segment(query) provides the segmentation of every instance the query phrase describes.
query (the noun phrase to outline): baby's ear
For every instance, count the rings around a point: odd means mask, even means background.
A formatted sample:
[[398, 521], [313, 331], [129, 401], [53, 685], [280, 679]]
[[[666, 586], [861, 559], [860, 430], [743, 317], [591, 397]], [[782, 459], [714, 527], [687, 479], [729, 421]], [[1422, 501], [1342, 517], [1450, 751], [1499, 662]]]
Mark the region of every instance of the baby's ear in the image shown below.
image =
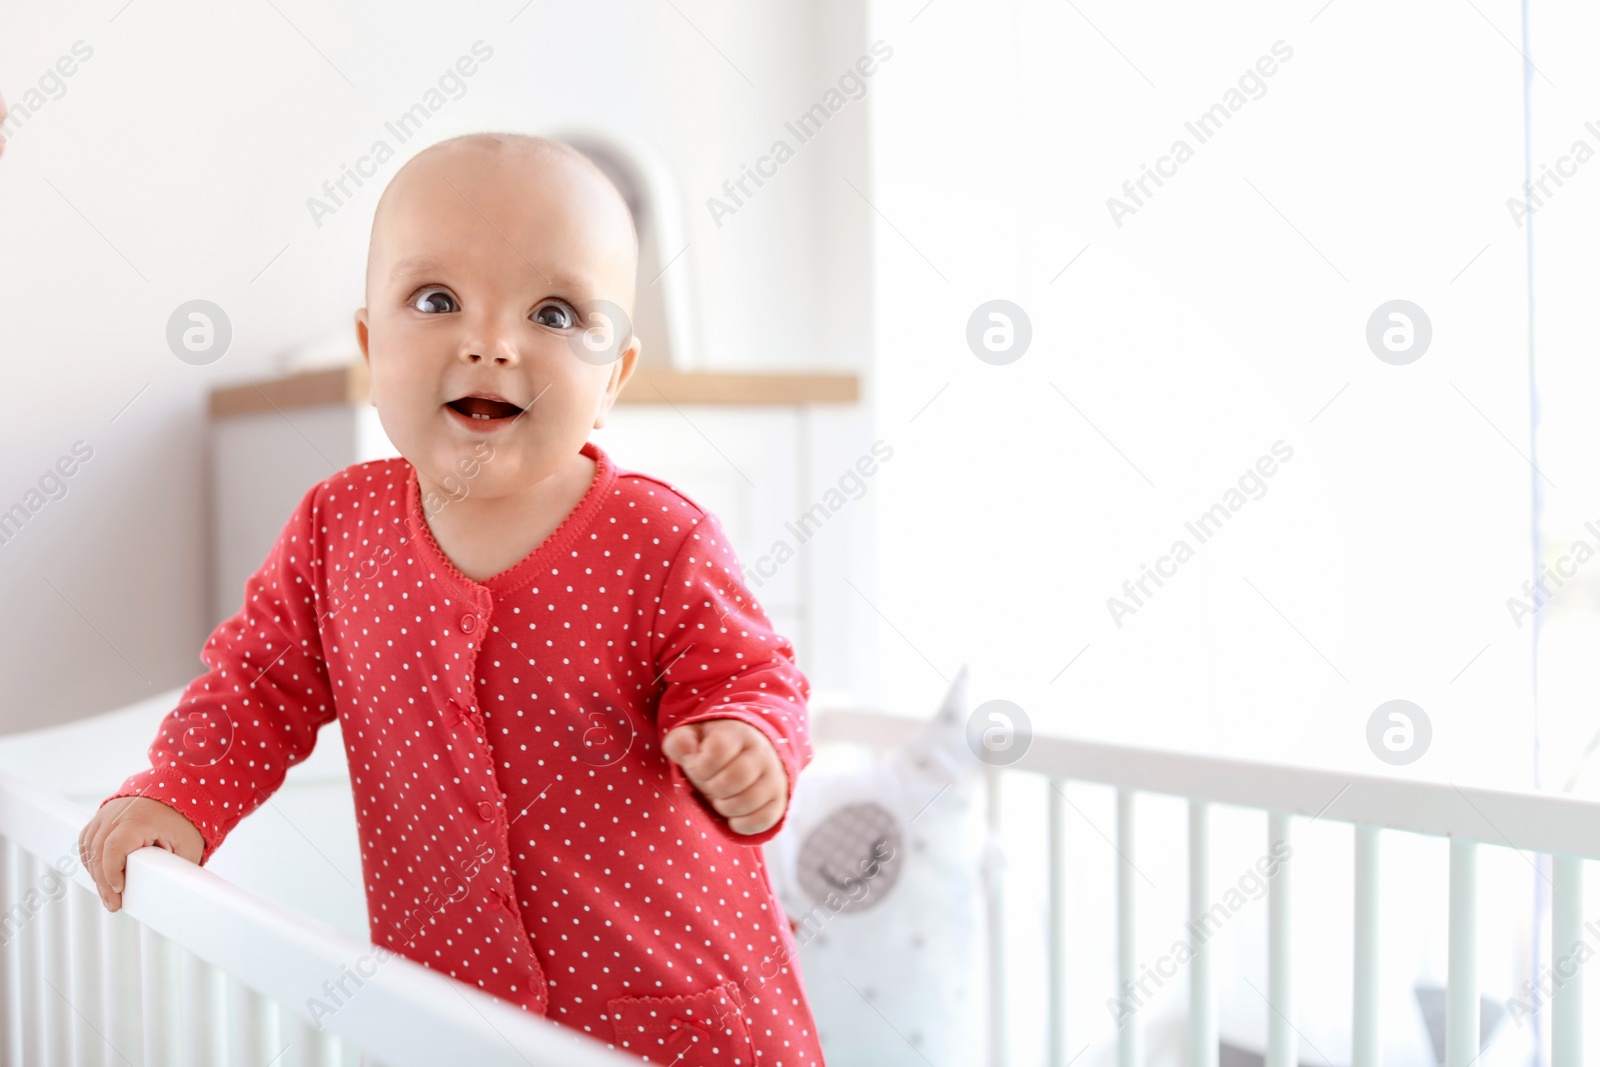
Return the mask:
[[630, 335], [628, 347], [624, 349], [612, 366], [610, 377], [605, 390], [598, 402], [593, 428], [599, 429], [604, 426], [610, 410], [633, 371], [642, 346], [640, 339], [635, 335]]
[[357, 308], [354, 314], [354, 322], [358, 344], [363, 361], [370, 365], [368, 346], [368, 311], [366, 307]]
[[354, 321], [359, 350], [363, 361], [363, 365], [367, 373], [369, 396], [369, 403], [376, 407], [375, 389], [372, 382], [369, 347], [368, 311], [364, 306], [356, 310], [354, 314]]

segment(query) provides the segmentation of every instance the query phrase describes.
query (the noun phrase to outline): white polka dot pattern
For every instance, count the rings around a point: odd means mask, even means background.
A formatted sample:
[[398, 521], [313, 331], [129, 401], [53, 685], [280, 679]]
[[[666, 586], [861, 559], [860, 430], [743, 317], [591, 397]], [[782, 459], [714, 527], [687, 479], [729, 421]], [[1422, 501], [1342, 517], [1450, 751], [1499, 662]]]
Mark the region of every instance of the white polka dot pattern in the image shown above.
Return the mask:
[[209, 671], [191, 682], [150, 748], [151, 768], [130, 777], [113, 796], [153, 796], [186, 814], [206, 838], [203, 864], [240, 819], [260, 805], [312, 749], [318, 728], [338, 715], [351, 770], [372, 941], [654, 1063], [785, 1066], [823, 1063], [790, 925], [777, 902], [761, 848], [788, 819], [755, 836], [735, 834], [659, 749], [660, 736], [681, 723], [733, 717], [757, 727], [774, 744], [791, 785], [812, 756], [806, 709], [809, 686], [792, 651], [741, 580], [738, 563], [716, 519], [663, 481], [617, 468], [597, 445], [587, 444], [597, 472], [587, 495], [552, 535], [518, 564], [482, 582], [467, 579], [444, 556], [425, 523], [414, 468], [402, 457], [352, 465], [307, 491], [246, 589], [242, 610], [215, 629], [200, 656]]

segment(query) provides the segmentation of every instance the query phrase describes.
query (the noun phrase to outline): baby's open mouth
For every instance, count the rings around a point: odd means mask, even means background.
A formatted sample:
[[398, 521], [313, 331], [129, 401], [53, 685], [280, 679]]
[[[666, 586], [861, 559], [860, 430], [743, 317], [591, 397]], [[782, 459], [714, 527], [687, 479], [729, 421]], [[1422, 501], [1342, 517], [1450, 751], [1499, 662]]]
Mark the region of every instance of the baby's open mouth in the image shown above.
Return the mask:
[[446, 405], [460, 414], [478, 420], [489, 421], [505, 418], [512, 418], [521, 414], [523, 409], [508, 402], [480, 397], [471, 396], [457, 399]]

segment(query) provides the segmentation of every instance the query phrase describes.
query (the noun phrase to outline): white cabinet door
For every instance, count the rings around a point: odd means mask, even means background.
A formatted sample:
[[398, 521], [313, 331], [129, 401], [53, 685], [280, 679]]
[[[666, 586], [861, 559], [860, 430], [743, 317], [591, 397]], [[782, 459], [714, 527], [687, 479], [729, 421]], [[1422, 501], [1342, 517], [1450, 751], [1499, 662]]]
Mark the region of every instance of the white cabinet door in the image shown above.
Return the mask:
[[213, 628], [241, 608], [246, 580], [259, 568], [296, 505], [311, 486], [357, 460], [355, 408], [341, 403], [227, 417], [212, 421], [211, 485], [212, 495], [210, 618], [207, 625]]

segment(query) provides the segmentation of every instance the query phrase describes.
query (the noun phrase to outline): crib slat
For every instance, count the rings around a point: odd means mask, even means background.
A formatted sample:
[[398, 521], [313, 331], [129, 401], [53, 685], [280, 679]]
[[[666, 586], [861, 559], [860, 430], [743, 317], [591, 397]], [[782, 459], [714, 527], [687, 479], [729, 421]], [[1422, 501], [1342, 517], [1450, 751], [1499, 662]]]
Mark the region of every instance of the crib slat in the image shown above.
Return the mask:
[[72, 994], [76, 1011], [72, 1014], [73, 1067], [102, 1067], [109, 1055], [101, 1035], [104, 1028], [101, 991], [99, 900], [96, 894], [80, 885], [69, 884], [71, 949], [70, 953]]
[[178, 982], [176, 945], [147, 927], [140, 926], [139, 930], [141, 971], [142, 1021], [146, 1064], [154, 1065], [179, 1063], [180, 1047], [176, 1014]]
[[[988, 985], [989, 994], [988, 1017], [990, 1021], [988, 1054], [990, 1067], [1005, 1067], [1008, 1061], [1007, 1038], [1003, 904], [1003, 893], [998, 864], [989, 865], [986, 886], [989, 970]], [[1002, 769], [986, 765], [987, 819], [991, 843], [1000, 841], [1001, 791]]]
[[185, 1062], [194, 1066], [225, 1062], [226, 1052], [223, 1027], [224, 1007], [222, 996], [221, 975], [214, 967], [187, 951], [179, 951], [179, 988], [181, 992], [181, 1032], [185, 1053]]
[[21, 1008], [19, 996], [21, 968], [18, 929], [9, 917], [13, 907], [21, 899], [17, 887], [20, 876], [20, 850], [8, 839], [0, 838], [0, 1067], [23, 1067], [20, 1030]]
[[1477, 882], [1475, 842], [1454, 838], [1450, 842], [1449, 887], [1449, 945], [1445, 1067], [1468, 1067], [1478, 1059], [1480, 1034], [1476, 955]]
[[[1117, 871], [1117, 1000], [1128, 1006], [1137, 1005], [1135, 983], [1138, 977], [1136, 929], [1135, 842], [1134, 802], [1136, 794], [1131, 790], [1119, 788], [1117, 792], [1117, 845], [1119, 853]], [[1126, 1009], [1118, 1030], [1118, 1067], [1142, 1067], [1141, 1030], [1137, 1012], [1126, 1014]]]
[[1065, 796], [1066, 779], [1048, 778], [1048, 903], [1047, 994], [1049, 1067], [1067, 1067], [1069, 1055], [1066, 1045], [1066, 904]]
[[1189, 1067], [1217, 1067], [1219, 1051], [1216, 1006], [1209, 949], [1209, 939], [1203, 933], [1210, 904], [1209, 804], [1191, 800], [1188, 805], [1189, 829], [1188, 907], [1193, 955], [1190, 962], [1189, 1033]]
[[40, 879], [37, 884], [43, 904], [35, 921], [41, 926], [43, 943], [44, 986], [40, 993], [46, 1025], [46, 1063], [70, 1067], [73, 1007], [70, 962], [70, 905], [66, 899], [67, 881], [60, 871], [47, 861], [41, 860], [39, 866]]
[[1352, 1067], [1379, 1067], [1380, 1062], [1378, 950], [1379, 942], [1378, 890], [1379, 886], [1379, 830], [1374, 827], [1358, 824], [1355, 828], [1354, 885], [1354, 947], [1352, 1045]]
[[1293, 1025], [1291, 934], [1291, 821], [1289, 815], [1273, 812], [1268, 817], [1268, 853], [1279, 860], [1277, 872], [1269, 882], [1268, 953], [1268, 1047], [1265, 1067], [1296, 1067], [1298, 1062], [1297, 1033]]
[[107, 1042], [115, 1052], [114, 1062], [117, 1066], [140, 1067], [144, 1063], [143, 1042], [140, 943], [140, 927], [125, 912], [109, 913], [101, 905], [100, 912], [102, 955], [102, 995], [104, 999]]
[[319, 1032], [319, 1067], [343, 1067], [344, 1059], [344, 1046], [338, 1035], [330, 1030], [324, 1029]]
[[279, 1047], [287, 1045], [289, 1049], [274, 1067], [321, 1067], [319, 1034], [316, 1027], [287, 1006], [279, 1006], [279, 1016], [281, 1025]]
[[1583, 863], [1582, 858], [1557, 854], [1552, 857], [1554, 887], [1552, 910], [1552, 952], [1557, 986], [1552, 999], [1552, 1067], [1579, 1067], [1583, 1062], [1583, 964], [1575, 948], [1583, 943]]
[[282, 1048], [267, 1050], [266, 1045], [269, 1034], [276, 1034], [276, 1028], [266, 999], [233, 976], [229, 976], [227, 983], [227, 1005], [229, 1044], [229, 1064], [233, 1067], [265, 1067]]
[[46, 1063], [44, 1050], [45, 1032], [41, 991], [44, 987], [40, 979], [43, 973], [43, 946], [41, 925], [36, 914], [30, 910], [30, 900], [36, 905], [41, 897], [36, 893], [29, 895], [36, 889], [42, 866], [30, 853], [19, 850], [19, 880], [17, 888], [22, 917], [18, 936], [19, 948], [19, 987], [20, 1029], [22, 1038], [23, 1062], [29, 1066]]

